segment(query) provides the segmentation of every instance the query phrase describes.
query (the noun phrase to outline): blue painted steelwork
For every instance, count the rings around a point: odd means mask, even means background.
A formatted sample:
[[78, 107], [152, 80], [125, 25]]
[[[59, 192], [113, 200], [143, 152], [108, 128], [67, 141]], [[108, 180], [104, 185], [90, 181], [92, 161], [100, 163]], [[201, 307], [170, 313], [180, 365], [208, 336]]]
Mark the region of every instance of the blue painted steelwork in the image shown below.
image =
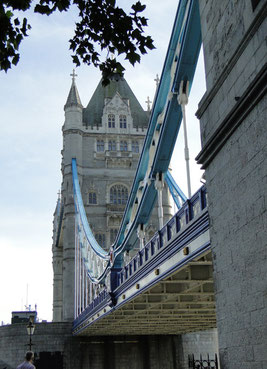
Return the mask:
[[[115, 245], [115, 258], [119, 255], [123, 249], [133, 247], [137, 240], [136, 231], [139, 224], [147, 224], [156, 199], [157, 193], [153, 183], [157, 173], [166, 173], [167, 171], [182, 119], [181, 109], [177, 100], [177, 95], [178, 87], [183, 79], [189, 82], [189, 90], [191, 87], [201, 44], [201, 34], [198, 1], [194, 0], [189, 1], [181, 0], [179, 4], [167, 54], [165, 61], [159, 86], [155, 99], [154, 105], [152, 109], [151, 118], [135, 178]], [[131, 222], [131, 217], [138, 191], [143, 185], [142, 194], [134, 221]], [[155, 145], [155, 156], [149, 155]], [[158, 134], [157, 143], [155, 137], [156, 130]], [[175, 73], [172, 73], [172, 68], [175, 68]], [[152, 159], [152, 164], [148, 163]]]
[[95, 239], [89, 225], [83, 204], [83, 202], [80, 189], [78, 175], [77, 170], [76, 159], [72, 159], [72, 168], [73, 182], [74, 188], [73, 188], [75, 200], [75, 209], [77, 213], [79, 213], [81, 220], [83, 228], [84, 228], [85, 234], [89, 241], [94, 252], [100, 257], [106, 260], [108, 259], [108, 253], [101, 248]]
[[165, 180], [167, 184], [172, 196], [175, 203], [178, 209], [180, 209], [182, 205], [187, 199], [187, 198], [182, 191], [174, 179], [169, 171], [168, 170], [165, 176]]
[[[160, 231], [156, 233], [143, 249], [139, 251], [136, 255], [118, 274], [117, 287], [125, 283], [128, 279], [134, 275], [139, 280], [138, 271], [142, 269], [142, 277], [148, 272], [147, 267], [143, 267], [147, 262], [155, 258], [158, 258], [158, 264], [154, 262], [151, 271], [160, 265], [165, 260], [175, 253], [179, 249], [185, 247], [191, 240], [196, 238], [209, 227], [208, 213], [202, 211], [207, 208], [206, 197], [206, 188], [203, 186], [195, 193], [191, 199], [186, 201], [183, 206], [167, 223]], [[165, 250], [161, 255], [158, 251], [164, 248], [166, 250], [166, 246], [168, 246], [170, 253], [167, 255]], [[193, 223], [192, 221], [201, 213], [203, 214]], [[191, 228], [184, 229], [191, 221]], [[173, 244], [179, 245], [178, 249]]]
[[[76, 216], [76, 221], [78, 229], [79, 237], [79, 241], [81, 245], [81, 249], [83, 254], [83, 258], [86, 266], [87, 266], [87, 272], [89, 277], [92, 282], [97, 283], [102, 280], [104, 276], [110, 265], [110, 258], [109, 253], [102, 249], [95, 239], [89, 225], [84, 207], [81, 193], [79, 183], [78, 175], [77, 170], [76, 159], [72, 159], [72, 172], [73, 182], [74, 200]], [[92, 260], [97, 257], [97, 261], [103, 264], [100, 274], [97, 270], [93, 271], [92, 264]]]
[[203, 243], [195, 250], [176, 262], [168, 269], [155, 278], [128, 298], [124, 299], [122, 303], [117, 303], [119, 297], [126, 293], [132, 287], [154, 270], [161, 267], [164, 262], [176, 255], [191, 242], [209, 229], [209, 220], [207, 208], [206, 193], [206, 189], [204, 185], [193, 195], [191, 199], [186, 201], [183, 206], [165, 226], [155, 234], [153, 238], [136, 255], [123, 269], [116, 273], [116, 283], [112, 291], [104, 290], [85, 309], [73, 323], [73, 328], [74, 334], [80, 333], [89, 325], [94, 323], [98, 318], [88, 323], [84, 323], [108, 306], [113, 308], [102, 315], [100, 319], [107, 314], [119, 308], [133, 298], [168, 276], [185, 265], [192, 260], [206, 252], [210, 247], [210, 241]]
[[[109, 256], [99, 246], [93, 236], [87, 221], [81, 201], [77, 203], [86, 236], [95, 254], [102, 260], [112, 259], [113, 267], [118, 268], [122, 267], [122, 251], [132, 249], [137, 241], [137, 229], [140, 224], [147, 224], [155, 202], [157, 194], [154, 184], [157, 173], [166, 174], [182, 120], [181, 108], [177, 100], [177, 95], [181, 81], [189, 81], [189, 90], [191, 87], [201, 44], [201, 35], [198, 0], [180, 0], [168, 49], [159, 85], [152, 110], [148, 130], [132, 187], [118, 234]], [[105, 269], [101, 276], [94, 277], [94, 282], [100, 282], [106, 275], [112, 263], [108, 261]], [[73, 178], [78, 185], [77, 172]]]

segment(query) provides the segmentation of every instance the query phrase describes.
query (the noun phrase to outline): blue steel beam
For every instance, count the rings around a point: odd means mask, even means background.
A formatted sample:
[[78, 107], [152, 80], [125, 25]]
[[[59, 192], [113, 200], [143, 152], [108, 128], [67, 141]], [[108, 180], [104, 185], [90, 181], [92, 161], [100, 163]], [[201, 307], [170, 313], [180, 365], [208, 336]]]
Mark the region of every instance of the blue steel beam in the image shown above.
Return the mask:
[[96, 254], [101, 258], [106, 259], [104, 260], [109, 260], [108, 254], [109, 253], [104, 250], [100, 246], [95, 239], [89, 225], [84, 207], [81, 193], [79, 183], [78, 175], [77, 170], [76, 159], [72, 158], [72, 170], [73, 182], [74, 188], [73, 188], [75, 200], [75, 208], [76, 212], [80, 214], [82, 225], [84, 229], [86, 238], [91, 245], [91, 246]]
[[[154, 183], [157, 173], [167, 173], [173, 150], [182, 120], [181, 108], [177, 100], [177, 94], [181, 81], [189, 81], [189, 86], [191, 87], [201, 44], [201, 35], [198, 4], [198, 0], [180, 0], [165, 61], [159, 86], [153, 107], [147, 133], [130, 195], [128, 200], [119, 232], [109, 256], [97, 243], [85, 220], [86, 216], [79, 196], [78, 197], [78, 206], [85, 232], [95, 254], [101, 259], [107, 261], [107, 267], [98, 282], [104, 277], [111, 265], [109, 259], [115, 260], [114, 267], [122, 267], [122, 252], [133, 247], [137, 241], [137, 227], [141, 224], [147, 224], [156, 200], [157, 194]], [[77, 171], [73, 165], [73, 180], [77, 194], [78, 186]]]
[[[197, 0], [186, 1], [182, 0], [179, 4], [169, 45], [158, 90], [155, 99], [147, 134], [134, 181], [122, 222], [115, 244], [115, 258], [119, 255], [123, 249], [128, 249], [136, 243], [136, 232], [138, 225], [147, 223], [155, 202], [157, 194], [154, 184], [155, 177], [158, 172], [165, 173], [167, 172], [173, 150], [180, 127], [182, 119], [181, 109], [177, 100], [177, 94], [181, 81], [189, 81], [189, 89], [191, 88], [201, 44], [201, 33], [198, 2]], [[155, 131], [159, 131], [159, 139], [150, 172], [147, 174], [151, 148], [155, 135]], [[141, 181], [145, 181], [143, 186], [142, 195], [134, 221], [130, 224], [131, 215], [135, 204]], [[164, 115], [163, 124], [159, 121], [163, 113]], [[171, 72], [175, 67], [175, 73]], [[117, 267], [120, 263], [120, 260], [118, 260]], [[125, 231], [128, 225], [128, 232]]]
[[[202, 186], [193, 196], [184, 203], [182, 207], [168, 222], [162, 229], [158, 231], [150, 241], [146, 244], [144, 248], [137, 253], [125, 267], [116, 274], [115, 282], [113, 288], [108, 288], [102, 291], [85, 309], [73, 323], [73, 332], [75, 335], [84, 332], [88, 327], [93, 325], [99, 320], [119, 309], [135, 297], [141, 294], [161, 281], [186, 265], [192, 260], [204, 254], [210, 249], [209, 228], [209, 218], [207, 209], [206, 192], [205, 186]], [[158, 273], [154, 272], [158, 269]]]
[[187, 198], [182, 191], [174, 179], [169, 171], [168, 170], [165, 176], [165, 180], [167, 184], [172, 196], [175, 203], [178, 209], [182, 208], [181, 207], [180, 199], [181, 200], [183, 204], [187, 199]]

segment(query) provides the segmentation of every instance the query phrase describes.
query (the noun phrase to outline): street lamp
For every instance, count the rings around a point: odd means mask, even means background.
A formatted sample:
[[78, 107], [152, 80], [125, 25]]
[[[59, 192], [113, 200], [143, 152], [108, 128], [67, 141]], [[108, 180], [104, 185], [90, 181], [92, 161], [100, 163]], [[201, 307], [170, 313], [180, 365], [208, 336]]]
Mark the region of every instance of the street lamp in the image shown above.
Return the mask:
[[34, 333], [35, 327], [35, 326], [32, 321], [33, 320], [29, 319], [29, 322], [26, 328], [27, 328], [27, 332], [29, 336], [30, 340], [29, 341], [28, 347], [29, 345], [29, 349], [31, 352], [31, 348], [33, 344], [32, 345], [32, 340], [31, 338]]

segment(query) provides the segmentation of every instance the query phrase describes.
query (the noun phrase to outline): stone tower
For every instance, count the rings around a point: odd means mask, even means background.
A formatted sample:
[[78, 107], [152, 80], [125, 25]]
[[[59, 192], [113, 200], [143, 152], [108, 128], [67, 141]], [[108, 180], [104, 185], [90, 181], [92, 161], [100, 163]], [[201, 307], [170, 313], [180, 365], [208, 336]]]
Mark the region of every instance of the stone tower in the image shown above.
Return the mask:
[[202, 150], [198, 156], [198, 160], [206, 171], [206, 181], [209, 203], [209, 213], [211, 225], [210, 231], [213, 259], [219, 349], [221, 368], [225, 369], [248, 368], [267, 368], [267, 356], [266, 352], [267, 338], [267, 297], [266, 293], [267, 253], [267, 235], [266, 189], [267, 169], [267, 131], [266, 127], [267, 55], [266, 40], [267, 18], [267, 2], [258, 0], [244, 1], [199, 1], [200, 8], [207, 90], [200, 103], [197, 115], [200, 119], [202, 143]]
[[[76, 157], [80, 186], [88, 221], [97, 241], [103, 248], [108, 249], [116, 237], [134, 177], [147, 128], [149, 117], [149, 112], [144, 111], [124, 78], [115, 75], [107, 87], [103, 87], [100, 81], [87, 107], [83, 108], [75, 82], [74, 73], [73, 75], [72, 85], [64, 108], [65, 112], [65, 120], [63, 128], [62, 172], [63, 178], [61, 192], [61, 197], [58, 201], [54, 218], [53, 255], [54, 283], [53, 312], [53, 321], [60, 321], [73, 320], [74, 314], [74, 266], [75, 224], [72, 179], [71, 159]], [[146, 239], [150, 238], [158, 228], [157, 210], [156, 208], [146, 228]], [[164, 214], [164, 221], [168, 220], [171, 214], [168, 190], [166, 186], [163, 194]], [[135, 248], [139, 249], [139, 244], [135, 244]]]

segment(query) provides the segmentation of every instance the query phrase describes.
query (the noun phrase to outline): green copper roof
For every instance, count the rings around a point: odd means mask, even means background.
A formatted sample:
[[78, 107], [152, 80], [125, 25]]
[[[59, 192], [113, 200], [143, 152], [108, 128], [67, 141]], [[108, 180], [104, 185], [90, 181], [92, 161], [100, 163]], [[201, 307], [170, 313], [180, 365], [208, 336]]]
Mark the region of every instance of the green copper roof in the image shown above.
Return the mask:
[[133, 119], [133, 123], [134, 127], [147, 127], [148, 123], [148, 113], [144, 111], [131, 89], [128, 84], [124, 78], [117, 75], [115, 75], [111, 80], [109, 85], [105, 87], [102, 86], [102, 81], [100, 81], [87, 107], [83, 111], [83, 123], [86, 125], [97, 125], [101, 127], [102, 123], [101, 121], [103, 113], [105, 98], [113, 98], [117, 91], [120, 94], [121, 98], [129, 100], [131, 112]]

